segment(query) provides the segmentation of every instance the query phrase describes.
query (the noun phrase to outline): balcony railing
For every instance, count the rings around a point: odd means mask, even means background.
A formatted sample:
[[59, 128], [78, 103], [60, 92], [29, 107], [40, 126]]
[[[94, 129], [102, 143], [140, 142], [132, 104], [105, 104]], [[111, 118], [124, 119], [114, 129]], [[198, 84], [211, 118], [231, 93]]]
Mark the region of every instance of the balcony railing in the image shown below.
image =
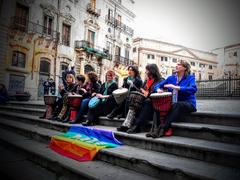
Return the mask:
[[81, 49], [85, 51], [90, 54], [95, 54], [97, 56], [111, 60], [112, 58], [112, 57], [106, 49], [99, 46], [94, 45], [94, 44], [89, 42], [89, 41], [82, 40], [80, 41], [75, 41], [75, 49], [77, 50], [81, 50]]
[[101, 10], [100, 9], [96, 9], [93, 5], [92, 3], [88, 3], [87, 6], [87, 12], [97, 17], [99, 17], [101, 13]]
[[11, 18], [11, 28], [14, 30], [16, 30], [28, 33], [35, 33], [43, 37], [45, 37], [55, 40], [53, 41], [58, 41], [60, 33], [56, 31], [54, 31], [50, 28], [48, 28], [39, 24], [32, 22], [24, 18], [19, 17], [15, 16]]
[[116, 28], [120, 29], [121, 30], [125, 33], [131, 36], [133, 36], [134, 30], [120, 21], [111, 16], [107, 15], [106, 14], [105, 21], [105, 22]]
[[120, 56], [121, 55], [115, 55], [114, 63], [117, 64], [121, 64], [126, 66], [133, 65], [133, 61], [128, 58]]

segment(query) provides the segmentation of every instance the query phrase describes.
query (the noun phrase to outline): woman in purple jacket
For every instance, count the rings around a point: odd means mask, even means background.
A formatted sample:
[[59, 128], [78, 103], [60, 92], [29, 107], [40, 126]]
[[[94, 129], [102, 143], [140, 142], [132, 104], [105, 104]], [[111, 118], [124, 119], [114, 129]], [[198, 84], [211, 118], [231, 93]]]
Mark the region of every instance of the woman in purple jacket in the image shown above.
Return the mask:
[[188, 62], [184, 60], [180, 60], [177, 64], [176, 69], [176, 75], [173, 75], [169, 77], [165, 80], [161, 82], [154, 87], [154, 91], [160, 93], [162, 93], [164, 88], [166, 88], [169, 92], [173, 92], [173, 96], [175, 96], [176, 102], [173, 102], [172, 108], [171, 109], [165, 119], [165, 123], [161, 125], [159, 131], [153, 136], [161, 137], [170, 129], [171, 125], [171, 123], [175, 121], [180, 120], [186, 116], [188, 114], [196, 111], [196, 100], [195, 93], [197, 92], [197, 88], [195, 82], [195, 77], [192, 75], [190, 75], [190, 71], [191, 67], [189, 63]]

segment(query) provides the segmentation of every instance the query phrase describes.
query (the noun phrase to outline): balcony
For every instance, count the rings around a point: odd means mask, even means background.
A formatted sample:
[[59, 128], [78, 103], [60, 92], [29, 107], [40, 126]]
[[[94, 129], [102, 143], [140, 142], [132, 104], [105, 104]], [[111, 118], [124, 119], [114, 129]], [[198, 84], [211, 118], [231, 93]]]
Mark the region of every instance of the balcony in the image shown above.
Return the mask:
[[88, 3], [87, 6], [87, 12], [97, 17], [99, 17], [101, 13], [101, 10], [100, 9], [96, 9], [92, 3]]
[[102, 48], [91, 43], [88, 41], [83, 40], [79, 41], [75, 41], [75, 50], [85, 51], [89, 54], [93, 54], [99, 57], [104, 58], [111, 60], [112, 59], [110, 54], [109, 53], [106, 49]]
[[106, 23], [113, 27], [117, 28], [121, 30], [126, 34], [131, 35], [129, 36], [133, 36], [134, 30], [120, 21], [111, 16], [107, 15], [106, 14], [105, 21]]
[[121, 64], [126, 66], [133, 65], [133, 61], [128, 58], [120, 56], [121, 55], [115, 55], [115, 58], [114, 63], [117, 64]]
[[15, 16], [11, 18], [11, 29], [27, 33], [32, 34], [30, 33], [35, 33], [42, 37], [48, 38], [53, 40], [58, 42], [60, 33], [56, 31], [53, 31], [53, 29], [47, 28], [41, 25], [30, 21], [24, 18], [19, 17]]

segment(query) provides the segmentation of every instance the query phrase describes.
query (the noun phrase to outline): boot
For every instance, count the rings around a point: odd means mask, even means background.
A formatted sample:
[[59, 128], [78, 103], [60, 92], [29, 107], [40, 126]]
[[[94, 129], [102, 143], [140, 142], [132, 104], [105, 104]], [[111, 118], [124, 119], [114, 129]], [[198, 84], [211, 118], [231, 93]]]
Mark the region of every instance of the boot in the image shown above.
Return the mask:
[[117, 127], [117, 131], [126, 132], [129, 128], [125, 126], [119, 126], [121, 127]]
[[109, 119], [113, 119], [117, 114], [117, 110], [119, 109], [115, 108], [114, 108], [111, 113], [107, 115], [108, 120]]

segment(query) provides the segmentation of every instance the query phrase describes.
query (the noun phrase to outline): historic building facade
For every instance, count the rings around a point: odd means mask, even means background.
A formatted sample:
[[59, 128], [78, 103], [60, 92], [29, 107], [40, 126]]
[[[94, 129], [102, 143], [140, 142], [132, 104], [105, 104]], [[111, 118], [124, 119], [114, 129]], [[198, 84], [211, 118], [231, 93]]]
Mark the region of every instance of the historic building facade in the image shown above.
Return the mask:
[[133, 30], [131, 26], [134, 20], [135, 16], [131, 10], [134, 4], [132, 0], [67, 0], [15, 0], [13, 1], [1, 1], [1, 20], [0, 24], [1, 28], [1, 50], [0, 57], [1, 73], [0, 81], [6, 85], [10, 94], [14, 94], [17, 91], [28, 91], [32, 95], [32, 99], [38, 99], [43, 97], [43, 89], [42, 84], [48, 77], [52, 77], [58, 85], [61, 80], [61, 76], [63, 71], [71, 66], [75, 66], [76, 74], [85, 74], [90, 71], [95, 71], [101, 80], [105, 81], [105, 72], [109, 69], [115, 69], [121, 79], [121, 68], [131, 64]]
[[189, 48], [179, 45], [169, 43], [155, 40], [140, 38], [135, 38], [133, 44], [133, 57], [134, 63], [138, 65], [140, 69], [142, 77], [144, 78], [145, 66], [150, 63], [156, 63], [158, 66], [162, 75], [166, 77], [173, 74], [178, 59], [183, 59], [188, 61], [191, 65], [191, 69], [197, 80], [210, 80], [218, 77], [219, 73], [217, 58], [217, 54], [202, 51]]
[[240, 44], [234, 44], [232, 45], [226, 46], [221, 48], [217, 48], [212, 51], [217, 54], [218, 54], [218, 56], [219, 68], [222, 70], [221, 75], [224, 76], [236, 77], [240, 77]]

